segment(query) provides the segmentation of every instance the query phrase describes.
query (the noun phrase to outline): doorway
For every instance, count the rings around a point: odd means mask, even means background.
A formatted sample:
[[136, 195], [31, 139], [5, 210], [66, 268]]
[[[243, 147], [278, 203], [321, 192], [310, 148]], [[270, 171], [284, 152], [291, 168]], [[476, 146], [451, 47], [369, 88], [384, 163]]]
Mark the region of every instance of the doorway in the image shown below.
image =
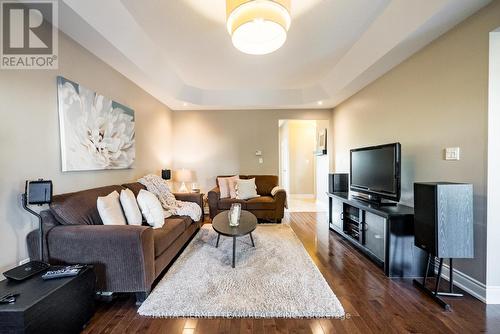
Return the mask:
[[322, 212], [326, 211], [327, 205], [327, 199], [323, 198], [322, 193], [326, 196], [327, 182], [327, 177], [329, 168], [327, 155], [316, 155], [316, 151], [321, 138], [320, 133], [323, 134], [328, 125], [328, 121], [316, 120], [295, 120], [287, 119], [279, 121], [279, 170], [280, 186], [287, 191], [288, 207], [287, 211], [294, 212]]

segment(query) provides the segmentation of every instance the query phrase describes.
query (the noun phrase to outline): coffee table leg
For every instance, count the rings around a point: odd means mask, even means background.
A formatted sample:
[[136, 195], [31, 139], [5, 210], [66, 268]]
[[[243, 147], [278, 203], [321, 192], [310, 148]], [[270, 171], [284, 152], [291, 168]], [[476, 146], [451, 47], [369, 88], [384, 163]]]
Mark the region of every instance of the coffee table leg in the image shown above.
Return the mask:
[[236, 237], [233, 237], [233, 251], [232, 264], [232, 268], [235, 268], [235, 258], [236, 242]]
[[218, 248], [220, 238], [220, 234], [218, 234], [216, 245], [216, 248]]
[[255, 247], [254, 240], [252, 234], [253, 233], [250, 233], [250, 237], [252, 244], [253, 247]]

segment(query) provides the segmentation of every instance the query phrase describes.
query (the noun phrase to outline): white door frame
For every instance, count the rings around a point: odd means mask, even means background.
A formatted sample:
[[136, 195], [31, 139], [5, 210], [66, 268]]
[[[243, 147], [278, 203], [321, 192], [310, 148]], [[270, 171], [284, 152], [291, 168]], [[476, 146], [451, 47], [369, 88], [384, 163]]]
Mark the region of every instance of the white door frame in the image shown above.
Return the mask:
[[289, 167], [289, 145], [287, 125], [286, 123], [281, 126], [286, 127], [282, 132], [280, 130], [279, 145], [279, 165], [280, 171], [279, 169], [280, 186], [285, 190], [287, 194], [290, 194], [289, 187], [290, 182]]
[[500, 28], [490, 32], [489, 41], [489, 81], [488, 104], [488, 161], [487, 184], [487, 239], [486, 262], [486, 303], [491, 304], [500, 304], [500, 267], [497, 262], [500, 257], [500, 212], [499, 208], [500, 200]]

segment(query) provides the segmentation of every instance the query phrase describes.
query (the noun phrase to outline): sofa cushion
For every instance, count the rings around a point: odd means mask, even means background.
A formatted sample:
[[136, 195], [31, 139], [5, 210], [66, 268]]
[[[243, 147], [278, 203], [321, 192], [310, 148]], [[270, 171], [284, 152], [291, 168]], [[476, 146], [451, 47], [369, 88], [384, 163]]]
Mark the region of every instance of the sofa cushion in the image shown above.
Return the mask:
[[262, 196], [266, 196], [270, 195], [273, 188], [279, 185], [279, 180], [278, 176], [274, 175], [247, 175], [246, 178], [249, 179], [255, 178], [255, 182], [257, 187], [257, 193]]
[[193, 224], [194, 221], [188, 216], [182, 216], [174, 215], [167, 218], [168, 219], [182, 219], [184, 222], [186, 230], [190, 225]]
[[145, 186], [138, 182], [133, 182], [135, 183], [131, 183], [123, 184], [122, 186], [131, 190], [134, 194], [137, 197], [141, 189], [142, 190], [147, 190]]
[[58, 195], [54, 196], [50, 208], [59, 223], [63, 225], [102, 225], [103, 223], [99, 215], [97, 208], [97, 198], [101, 196], [106, 196], [114, 191], [120, 192], [123, 188], [123, 187], [116, 185], [90, 189], [77, 192]]
[[231, 178], [228, 179], [228, 184], [229, 188], [230, 198], [231, 198], [235, 199], [237, 196], [236, 189], [237, 183], [239, 179], [238, 175], [237, 177]]
[[232, 204], [235, 203], [241, 203], [242, 209], [246, 209], [246, 201], [244, 200], [233, 199], [229, 198], [224, 198], [226, 199], [220, 199], [218, 202], [218, 209], [221, 210], [229, 210]]
[[276, 202], [273, 197], [269, 196], [260, 196], [262, 197], [253, 198], [246, 201], [246, 206], [247, 210], [275, 210], [276, 206]]
[[137, 200], [134, 194], [131, 190], [127, 188], [121, 191], [120, 196], [120, 203], [123, 209], [128, 225], [134, 225], [141, 226], [143, 221], [143, 217], [138, 205]]
[[[262, 196], [267, 196], [271, 194], [271, 190], [275, 187], [279, 185], [279, 180], [278, 176], [274, 175], [239, 175], [239, 179], [249, 179], [256, 178], [255, 182], [257, 187], [257, 193]], [[216, 178], [223, 177], [229, 177], [233, 175], [223, 175]], [[217, 186], [219, 186], [218, 180], [216, 179]]]
[[165, 219], [165, 223], [161, 228], [155, 229], [153, 233], [154, 243], [155, 257], [157, 257], [163, 253], [186, 229], [186, 223], [184, 217], [178, 217], [174, 218], [170, 217]]
[[258, 196], [256, 188], [255, 179], [247, 179], [245, 180], [241, 179], [237, 181], [236, 189], [237, 199], [247, 200], [253, 198], [260, 197]]
[[242, 178], [244, 178], [237, 175], [220, 175], [216, 177], [216, 183], [217, 187], [219, 187], [220, 189], [219, 179], [229, 178], [233, 177]]
[[118, 191], [114, 191], [106, 196], [101, 196], [97, 198], [97, 206], [99, 214], [104, 225], [126, 225], [126, 221], [120, 202]]
[[140, 190], [137, 199], [138, 204], [141, 211], [148, 224], [156, 229], [163, 227], [165, 214], [161, 203], [156, 195], [146, 190]]
[[238, 178], [235, 176], [233, 177], [221, 177], [217, 178], [217, 183], [219, 187], [220, 191], [220, 198], [228, 198], [232, 197], [230, 193], [230, 189], [229, 180], [234, 178]]

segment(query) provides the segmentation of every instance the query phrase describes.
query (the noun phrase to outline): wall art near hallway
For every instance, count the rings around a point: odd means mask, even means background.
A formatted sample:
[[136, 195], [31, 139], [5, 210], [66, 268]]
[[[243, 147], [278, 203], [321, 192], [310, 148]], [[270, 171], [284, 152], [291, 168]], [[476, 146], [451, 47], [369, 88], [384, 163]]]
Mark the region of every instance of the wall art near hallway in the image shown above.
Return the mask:
[[327, 153], [327, 129], [325, 128], [317, 132], [317, 146], [315, 154], [318, 155], [326, 155]]
[[79, 84], [58, 76], [57, 81], [61, 147], [62, 171], [75, 171], [113, 169], [124, 169], [132, 167], [135, 159], [135, 119], [133, 110], [91, 90]]

